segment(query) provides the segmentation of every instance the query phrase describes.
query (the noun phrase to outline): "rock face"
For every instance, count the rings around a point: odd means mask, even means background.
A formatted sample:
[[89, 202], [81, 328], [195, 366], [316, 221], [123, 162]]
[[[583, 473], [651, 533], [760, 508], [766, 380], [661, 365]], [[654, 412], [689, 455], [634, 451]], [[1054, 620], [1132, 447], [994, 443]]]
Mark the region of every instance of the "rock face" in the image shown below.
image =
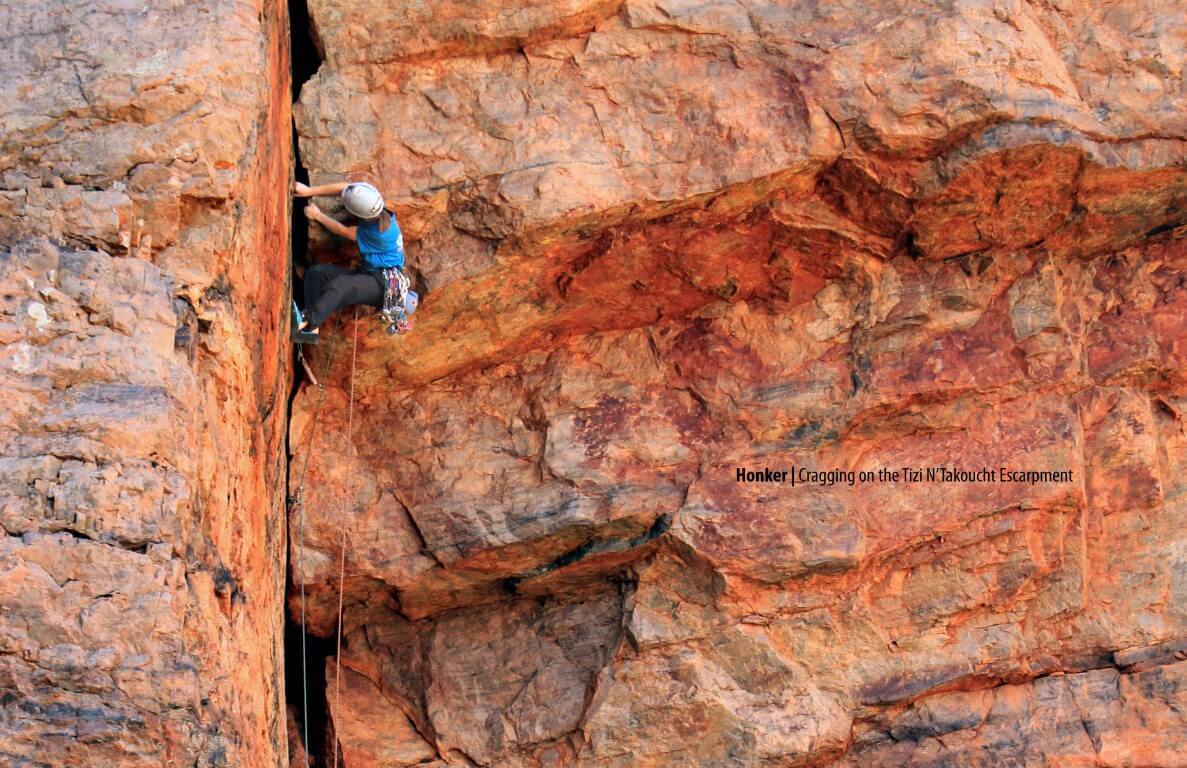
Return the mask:
[[[346, 541], [342, 673], [337, 699], [330, 665], [329, 711], [346, 766], [1187, 765], [1181, 656], [1187, 647], [1187, 372], [1187, 101], [1181, 83], [1187, 32], [1183, 3], [876, 2], [870, 3], [644, 0], [544, 3], [312, 2], [311, 17], [326, 60], [295, 105], [301, 153], [315, 183], [348, 175], [373, 179], [394, 196], [424, 299], [413, 334], [390, 340], [369, 317], [339, 319], [318, 351], [329, 384], [317, 419], [318, 391], [306, 386], [294, 401], [292, 471], [308, 460], [305, 545], [291, 554], [314, 632], [330, 637], [337, 622], [339, 556]], [[1069, 482], [739, 483], [737, 469], [869, 470], [934, 467], [1070, 471]], [[313, 231], [318, 257], [348, 259], [349, 248]]]
[[[309, 2], [321, 64], [295, 108], [301, 155], [314, 183], [350, 176], [380, 183], [397, 207], [423, 303], [413, 334], [393, 340], [366, 313], [337, 317], [311, 360], [328, 386], [296, 392], [286, 440], [290, 70], [286, 8], [264, 2], [8, 4], [0, 93], [0, 466], [0, 764], [19, 766], [297, 766], [335, 753], [346, 768], [409, 766], [1187, 766], [1187, 112], [1187, 8], [1180, 2], [630, 0]], [[318, 665], [310, 711], [286, 710], [281, 630], [287, 613], [341, 652]], [[905, 468], [1063, 472], [1061, 478], [934, 479]], [[312, 230], [313, 256], [349, 260], [347, 245]], [[738, 472], [791, 471], [799, 483], [738, 480]]]
[[7, 3], [0, 11], [5, 34], [0, 50], [0, 381], [7, 404], [0, 411], [0, 736], [0, 765], [15, 766], [278, 766], [286, 759], [281, 658], [284, 575], [284, 435], [290, 356], [279, 326], [286, 295], [290, 145], [288, 34], [283, 6], [215, 1], [187, 3]]

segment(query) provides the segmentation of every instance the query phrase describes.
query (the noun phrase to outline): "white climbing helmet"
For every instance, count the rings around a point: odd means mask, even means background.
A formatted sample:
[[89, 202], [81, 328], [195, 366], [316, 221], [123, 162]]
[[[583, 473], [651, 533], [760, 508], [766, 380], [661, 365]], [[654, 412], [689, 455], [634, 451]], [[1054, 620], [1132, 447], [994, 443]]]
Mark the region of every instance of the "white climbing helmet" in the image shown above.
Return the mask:
[[341, 197], [342, 203], [348, 212], [361, 219], [370, 220], [378, 218], [384, 206], [383, 197], [377, 188], [368, 183], [359, 182], [348, 185], [342, 192]]

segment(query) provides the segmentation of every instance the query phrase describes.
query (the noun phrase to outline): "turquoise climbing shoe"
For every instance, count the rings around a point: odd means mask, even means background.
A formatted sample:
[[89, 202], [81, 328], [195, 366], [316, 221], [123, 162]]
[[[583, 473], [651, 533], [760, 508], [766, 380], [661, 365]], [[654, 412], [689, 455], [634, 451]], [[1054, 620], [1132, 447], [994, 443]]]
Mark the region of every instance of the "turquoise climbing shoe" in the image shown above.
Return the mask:
[[292, 331], [292, 342], [299, 344], [317, 344], [320, 338], [317, 329], [309, 330], [303, 327], [304, 323], [303, 317], [295, 301], [292, 304], [292, 313], [291, 317]]

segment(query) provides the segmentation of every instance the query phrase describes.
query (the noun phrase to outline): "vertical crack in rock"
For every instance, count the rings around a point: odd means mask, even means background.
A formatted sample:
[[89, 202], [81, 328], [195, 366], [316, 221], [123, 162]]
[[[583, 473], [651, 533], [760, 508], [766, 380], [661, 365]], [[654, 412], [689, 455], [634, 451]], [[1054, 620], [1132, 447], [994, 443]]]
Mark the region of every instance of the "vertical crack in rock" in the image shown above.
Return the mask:
[[[332, 642], [303, 631], [299, 622], [288, 616], [286, 598], [285, 645], [285, 668], [288, 708], [296, 727], [290, 738], [291, 745], [308, 755], [321, 756], [325, 745], [325, 725], [328, 713], [325, 691], [325, 675], [326, 661], [334, 651]], [[315, 43], [306, 0], [288, 0], [291, 72], [291, 98], [294, 105], [299, 99], [302, 87], [318, 70], [322, 58]], [[290, 269], [308, 265], [308, 228], [303, 211], [306, 200], [294, 197], [292, 201], [290, 229]], [[298, 135], [295, 122], [291, 126], [292, 142], [293, 180], [308, 184], [309, 174], [302, 162]], [[291, 423], [292, 407], [303, 377], [302, 367], [294, 363], [292, 384], [288, 401], [289, 414], [287, 423]], [[301, 294], [302, 286], [299, 275], [292, 272], [292, 293], [295, 298]], [[287, 580], [288, 594], [292, 597], [293, 581], [291, 577]], [[290, 545], [288, 574], [293, 574]], [[287, 493], [290, 500], [297, 489], [290, 487]], [[296, 530], [290, 530], [290, 542], [296, 534]], [[291, 456], [291, 449], [286, 445], [286, 455]]]
[[[299, 99], [302, 87], [318, 70], [322, 62], [322, 57], [315, 42], [306, 0], [289, 0], [288, 7], [290, 30], [292, 73], [291, 87], [293, 104]], [[308, 231], [303, 215], [304, 199], [293, 198], [292, 210], [291, 251], [294, 262], [304, 265], [307, 261]], [[304, 183], [309, 183], [309, 174], [302, 162], [298, 135], [295, 120], [292, 127], [292, 140], [295, 180]]]
[[[289, 702], [289, 709], [296, 726], [296, 732], [289, 737], [299, 739], [299, 748], [307, 755], [315, 756], [320, 760], [326, 746], [326, 725], [329, 714], [328, 703], [325, 695], [327, 660], [331, 658], [334, 650], [334, 640], [315, 636], [309, 633], [305, 635], [305, 655], [308, 672], [307, 679], [301, 675], [302, 653], [302, 640], [300, 623], [290, 619], [286, 622], [285, 641], [286, 689]], [[309, 734], [304, 731], [306, 717], [309, 725]], [[308, 711], [304, 711], [307, 691]]]

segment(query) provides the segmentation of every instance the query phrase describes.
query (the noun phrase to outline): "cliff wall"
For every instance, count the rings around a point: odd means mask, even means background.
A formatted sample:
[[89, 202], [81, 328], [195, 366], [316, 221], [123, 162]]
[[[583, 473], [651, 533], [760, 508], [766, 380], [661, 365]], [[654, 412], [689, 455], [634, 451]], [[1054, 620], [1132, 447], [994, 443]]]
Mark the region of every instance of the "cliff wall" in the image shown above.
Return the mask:
[[291, 369], [285, 334], [291, 152], [288, 31], [283, 5], [204, 0], [190, 3], [9, 3], [0, 12], [0, 301], [0, 584], [0, 764], [11, 766], [277, 766], [286, 758], [282, 630], [285, 575], [285, 432]]
[[[21, 766], [276, 766], [338, 754], [344, 766], [726, 766], [1187, 765], [1187, 183], [1186, 12], [1182, 2], [644, 0], [308, 2], [313, 51], [290, 52], [287, 9], [262, 2], [100, 3], [0, 8], [0, 386], [0, 763]], [[422, 304], [412, 334], [391, 339], [367, 311], [337, 316], [309, 360], [327, 387], [293, 386], [287, 329], [292, 114], [310, 181], [370, 178], [396, 203]], [[740, 470], [872, 471], [941, 466], [1070, 472], [1069, 482], [743, 482]], [[301, 616], [303, 584], [313, 685], [306, 712], [299, 666], [284, 676], [283, 624]], [[300, 223], [297, 260], [352, 260], [352, 248]], [[292, 106], [290, 73], [316, 71]], [[343, 653], [333, 656], [341, 598]], [[285, 519], [285, 495], [304, 489]]]
[[[301, 152], [313, 181], [369, 177], [395, 197], [423, 300], [414, 334], [391, 340], [370, 317], [342, 318], [318, 351], [330, 386], [315, 428], [313, 388], [296, 397], [290, 442], [302, 447], [314, 428], [306, 499], [311, 534], [292, 560], [307, 584], [312, 631], [334, 635], [342, 513], [347, 510], [343, 694], [328, 693], [333, 730], [348, 766], [1185, 765], [1187, 675], [1185, 430], [1187, 330], [1187, 111], [1181, 78], [1187, 34], [1182, 3], [912, 2], [836, 3], [662, 0], [374, 4], [311, 0], [311, 16], [324, 61], [295, 106]], [[1069, 483], [892, 483], [778, 486], [736, 482], [736, 469], [871, 470], [934, 465], [1072, 471]], [[343, 244], [310, 232], [318, 258], [348, 258]], [[352, 340], [358, 333], [352, 441], [347, 441]]]

